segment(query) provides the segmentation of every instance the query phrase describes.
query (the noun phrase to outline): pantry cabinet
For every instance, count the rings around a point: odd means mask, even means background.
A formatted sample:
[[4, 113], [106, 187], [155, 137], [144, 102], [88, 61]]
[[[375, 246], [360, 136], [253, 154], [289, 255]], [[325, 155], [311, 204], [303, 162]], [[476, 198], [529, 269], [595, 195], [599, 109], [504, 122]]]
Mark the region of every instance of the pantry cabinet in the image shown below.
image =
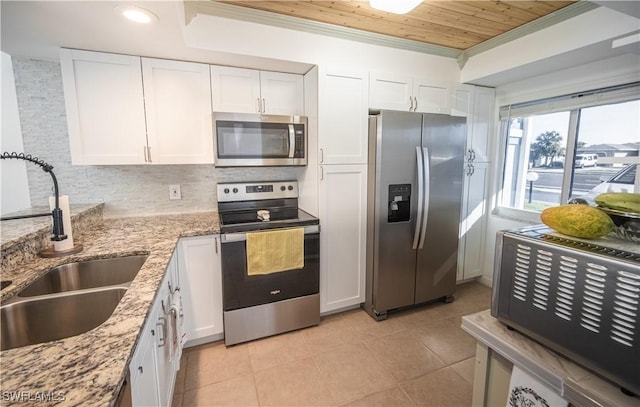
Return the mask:
[[180, 281], [183, 292], [183, 306], [185, 318], [185, 327], [187, 346], [196, 345], [214, 340], [221, 339], [224, 331], [223, 324], [222, 281], [221, 271], [220, 242], [219, 235], [204, 236], [183, 238], [179, 239], [178, 257]]
[[493, 137], [494, 128], [495, 98], [495, 89], [473, 86], [470, 90], [470, 107], [467, 119], [467, 139], [465, 159], [463, 194], [461, 214], [459, 248], [457, 277], [459, 281], [481, 276], [483, 271], [485, 248], [485, 235], [487, 224], [488, 200], [487, 193], [489, 172], [491, 164], [489, 158], [490, 141]]
[[319, 195], [319, 217], [321, 221], [320, 299], [321, 314], [355, 306], [365, 301], [366, 213], [367, 164], [344, 165], [321, 165], [320, 170]]
[[212, 102], [214, 112], [252, 113], [283, 115], [304, 115], [303, 92], [303, 79], [302, 75], [286, 73], [263, 71], [232, 67], [216, 66], [210, 66], [211, 74]]
[[463, 199], [461, 213], [457, 280], [459, 281], [481, 276], [484, 261], [486, 228], [487, 207], [486, 190], [488, 178], [489, 163], [466, 163], [463, 184]]
[[207, 64], [201, 64], [77, 50], [61, 49], [61, 63], [72, 163], [78, 165], [169, 164], [212, 164], [213, 160], [211, 114], [210, 79]]
[[412, 111], [426, 113], [449, 114], [451, 110], [450, 93], [451, 85], [441, 81], [433, 81], [427, 78], [415, 77], [393, 74], [371, 72], [370, 77], [370, 89], [369, 108], [405, 111]]
[[368, 140], [368, 74], [364, 72], [351, 72], [329, 69], [323, 69], [319, 77], [319, 130], [319, 163], [324, 164], [363, 164], [367, 162]]

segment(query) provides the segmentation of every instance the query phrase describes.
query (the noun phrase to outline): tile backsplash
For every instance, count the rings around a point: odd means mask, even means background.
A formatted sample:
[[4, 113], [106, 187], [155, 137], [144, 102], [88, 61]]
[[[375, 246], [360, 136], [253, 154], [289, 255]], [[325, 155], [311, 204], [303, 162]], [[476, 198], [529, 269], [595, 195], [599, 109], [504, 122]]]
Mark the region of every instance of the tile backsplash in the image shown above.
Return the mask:
[[[216, 182], [299, 179], [305, 168], [295, 167], [249, 168], [216, 168], [212, 165], [141, 165], [119, 166], [72, 166], [71, 161], [61, 70], [59, 62], [13, 58], [13, 65], [25, 153], [35, 156], [54, 166], [54, 172], [58, 180], [61, 195], [69, 195], [71, 203], [105, 203], [104, 216], [109, 217], [164, 214], [209, 211], [216, 207]], [[32, 205], [46, 205], [53, 189], [50, 176], [34, 164], [27, 167]], [[169, 184], [181, 184], [182, 200], [169, 200]]]

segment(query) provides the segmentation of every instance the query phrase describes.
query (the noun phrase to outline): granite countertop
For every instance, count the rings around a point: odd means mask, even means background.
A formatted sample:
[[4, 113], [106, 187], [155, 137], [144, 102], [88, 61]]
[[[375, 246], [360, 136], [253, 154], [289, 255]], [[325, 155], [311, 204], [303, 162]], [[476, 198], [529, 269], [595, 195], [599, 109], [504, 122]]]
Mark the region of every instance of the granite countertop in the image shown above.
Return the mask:
[[462, 328], [477, 340], [540, 380], [546, 383], [565, 399], [575, 406], [586, 406], [603, 407], [607, 406], [630, 407], [640, 407], [640, 399], [624, 395], [618, 387], [523, 335], [515, 331], [508, 330], [506, 326], [491, 315], [490, 310], [486, 310], [472, 315], [464, 316], [462, 320]]
[[[49, 405], [78, 405], [107, 406], [115, 403], [141, 330], [179, 238], [220, 233], [217, 211], [204, 213], [101, 220], [82, 233], [81, 239], [76, 238], [74, 230], [74, 240], [84, 246], [84, 250], [77, 254], [60, 258], [48, 259], [36, 258], [13, 267], [3, 267], [2, 279], [12, 279], [14, 283], [2, 291], [2, 301], [8, 298], [52, 267], [73, 261], [147, 254], [148, 258], [109, 319], [98, 327], [84, 334], [51, 342], [2, 351], [0, 355], [1, 363], [0, 375], [2, 379], [0, 385], [2, 405], [12, 405], [4, 396], [18, 391], [25, 397], [47, 393], [64, 396], [62, 401], [51, 401]], [[13, 245], [15, 241], [5, 242], [3, 233], [3, 257], [6, 245]]]

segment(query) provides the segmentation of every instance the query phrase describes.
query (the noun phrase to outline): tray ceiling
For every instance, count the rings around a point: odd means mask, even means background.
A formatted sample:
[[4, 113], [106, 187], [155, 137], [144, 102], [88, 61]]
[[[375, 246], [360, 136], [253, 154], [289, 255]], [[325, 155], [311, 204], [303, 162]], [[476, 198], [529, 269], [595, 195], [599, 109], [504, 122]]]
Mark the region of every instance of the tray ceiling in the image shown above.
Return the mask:
[[339, 26], [418, 42], [450, 48], [462, 51], [517, 28], [572, 4], [577, 1], [464, 1], [426, 0], [408, 14], [398, 15], [377, 10], [370, 7], [368, 1], [332, 1], [318, 0], [296, 1], [261, 1], [257, 0], [231, 1], [222, 1], [216, 2], [247, 8]]

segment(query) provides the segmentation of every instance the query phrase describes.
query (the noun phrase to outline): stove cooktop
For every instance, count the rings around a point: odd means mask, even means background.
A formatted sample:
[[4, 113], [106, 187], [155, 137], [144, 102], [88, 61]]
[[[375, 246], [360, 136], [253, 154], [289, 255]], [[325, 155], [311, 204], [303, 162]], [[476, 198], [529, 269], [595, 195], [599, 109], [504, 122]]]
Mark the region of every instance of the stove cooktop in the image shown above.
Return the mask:
[[294, 217], [282, 217], [274, 216], [274, 212], [271, 210], [271, 219], [267, 221], [258, 220], [256, 211], [253, 211], [249, 214], [245, 213], [241, 214], [236, 213], [220, 214], [221, 233], [234, 233], [282, 228], [295, 227], [319, 224], [319, 219], [312, 215], [301, 209], [297, 209]]

